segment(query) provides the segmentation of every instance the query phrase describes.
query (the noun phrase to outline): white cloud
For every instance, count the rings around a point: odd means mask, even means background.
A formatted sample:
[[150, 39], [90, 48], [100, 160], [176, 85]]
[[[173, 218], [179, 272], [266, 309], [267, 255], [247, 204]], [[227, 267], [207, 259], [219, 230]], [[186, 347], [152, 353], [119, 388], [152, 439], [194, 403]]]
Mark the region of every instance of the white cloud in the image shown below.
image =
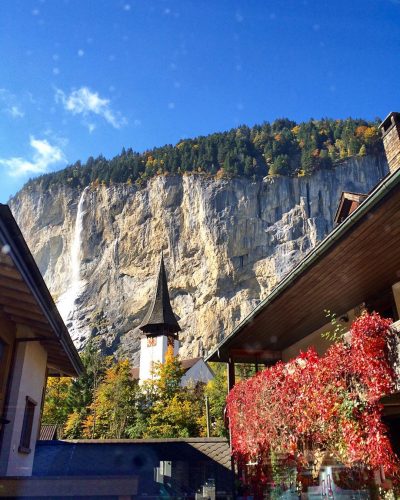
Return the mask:
[[24, 117], [24, 112], [16, 105], [14, 105], [9, 108], [5, 110], [14, 118], [20, 118]]
[[9, 175], [15, 177], [31, 173], [35, 174], [46, 173], [49, 167], [61, 163], [66, 164], [66, 159], [61, 149], [57, 146], [52, 145], [45, 139], [40, 140], [32, 136], [30, 138], [30, 145], [34, 151], [31, 161], [20, 157], [13, 157], [5, 159], [0, 158], [0, 164], [8, 169]]
[[[82, 87], [66, 95], [62, 90], [57, 89], [55, 97], [56, 101], [62, 103], [66, 111], [70, 112], [74, 115], [82, 115], [85, 119], [89, 116], [96, 115], [100, 116], [106, 120], [112, 126], [117, 129], [126, 124], [126, 120], [119, 112], [115, 112], [111, 109], [110, 100], [102, 97], [96, 92], [92, 92], [88, 87]], [[87, 126], [93, 130], [93, 123], [87, 124]]]
[[25, 114], [18, 103], [17, 97], [11, 92], [4, 88], [0, 88], [0, 105], [1, 111], [7, 114], [13, 118], [22, 118]]

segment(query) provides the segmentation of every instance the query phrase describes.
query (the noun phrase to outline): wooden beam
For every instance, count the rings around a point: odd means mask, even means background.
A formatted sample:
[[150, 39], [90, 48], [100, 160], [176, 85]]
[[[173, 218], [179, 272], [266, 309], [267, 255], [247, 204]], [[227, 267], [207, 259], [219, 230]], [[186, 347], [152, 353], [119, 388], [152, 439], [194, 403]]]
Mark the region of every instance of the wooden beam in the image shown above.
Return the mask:
[[6, 265], [13, 268], [14, 264], [10, 256], [1, 252], [0, 255], [0, 264]]
[[22, 292], [28, 292], [29, 290], [25, 283], [23, 281], [14, 279], [12, 278], [2, 276], [0, 280], [0, 285], [2, 288], [21, 291]]
[[48, 329], [42, 327], [44, 326], [36, 326], [38, 325], [32, 326], [30, 323], [30, 326], [32, 330], [35, 334], [47, 336], [50, 338], [53, 338], [51, 331]]
[[0, 280], [0, 297], [6, 297], [14, 299], [18, 302], [20, 303], [24, 302], [26, 303], [35, 304], [37, 303], [34, 297], [27, 291], [17, 291], [13, 289], [5, 287], [3, 287], [3, 280]]
[[0, 276], [5, 277], [21, 282], [23, 281], [21, 276], [17, 270], [13, 267], [10, 266], [0, 265]]
[[32, 329], [39, 328], [47, 330], [49, 332], [53, 331], [52, 330], [48, 323], [43, 321], [31, 320], [29, 318], [22, 316], [14, 315], [16, 314], [10, 315], [11, 314], [8, 315], [13, 322], [30, 326]]
[[[41, 309], [39, 307], [36, 302], [28, 302], [21, 299], [21, 298], [17, 299], [12, 297], [8, 295], [5, 295], [0, 292], [0, 307], [3, 306], [9, 306], [13, 307], [17, 306], [20, 309], [26, 310], [25, 309], [31, 310], [37, 313], [41, 313]], [[21, 297], [21, 293], [19, 291], [18, 295]]]
[[18, 343], [25, 342], [34, 342], [34, 341], [38, 342], [42, 342], [56, 341], [56, 339], [52, 339], [51, 337], [40, 336], [38, 337], [19, 337], [14, 340]]
[[242, 359], [251, 360], [256, 363], [258, 362], [271, 361], [278, 361], [282, 359], [282, 355], [281, 351], [273, 350], [261, 350], [244, 348], [242, 349], [233, 349], [229, 350], [229, 354], [232, 359], [236, 360]]
[[27, 308], [20, 308], [6, 305], [6, 306], [2, 307], [6, 314], [19, 316], [24, 317], [31, 319], [35, 321], [43, 322], [45, 319], [44, 315], [39, 312], [33, 311]]
[[229, 391], [234, 387], [235, 383], [235, 365], [233, 360], [229, 358], [227, 374], [228, 378], [228, 391]]

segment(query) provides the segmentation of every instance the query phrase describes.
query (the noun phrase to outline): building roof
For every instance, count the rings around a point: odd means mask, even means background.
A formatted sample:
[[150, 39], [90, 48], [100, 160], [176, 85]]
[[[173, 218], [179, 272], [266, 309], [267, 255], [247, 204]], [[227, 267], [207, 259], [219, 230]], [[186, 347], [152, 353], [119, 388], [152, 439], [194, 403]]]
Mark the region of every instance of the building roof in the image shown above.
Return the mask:
[[274, 355], [278, 358], [281, 351], [327, 323], [325, 310], [330, 310], [339, 315], [364, 302], [372, 292], [378, 293], [391, 287], [393, 283], [400, 281], [400, 169], [384, 178], [357, 209], [352, 213], [306, 256], [241, 323], [210, 352], [205, 361], [223, 361], [249, 359], [249, 354], [262, 361], [263, 357], [271, 359]]
[[334, 223], [338, 224], [342, 222], [364, 201], [367, 196], [367, 194], [347, 192], [343, 192], [341, 196], [337, 210], [334, 219]]
[[[203, 359], [204, 358], [198, 357], [196, 358], [185, 359], [181, 361], [181, 366], [185, 373], [191, 368], [199, 361]], [[138, 367], [133, 367], [131, 370], [132, 378], [136, 380], [137, 380], [141, 377], [139, 376], [140, 368]]]
[[198, 362], [203, 359], [200, 357], [196, 357], [198, 358], [193, 358], [185, 359], [181, 361], [182, 368], [186, 371], [187, 371], [191, 368]]
[[160, 460], [205, 460], [210, 459], [224, 468], [230, 469], [231, 463], [230, 447], [227, 439], [218, 437], [208, 438], [175, 438], [153, 439], [99, 439], [47, 441], [38, 442], [34, 460], [33, 475], [57, 476], [88, 475], [96, 474], [121, 475], [135, 473], [142, 464], [135, 457], [141, 456], [158, 465]]
[[0, 305], [8, 318], [15, 323], [28, 325], [34, 332], [36, 336], [47, 351], [49, 375], [65, 374], [74, 376], [80, 373], [83, 367], [78, 353], [40, 272], [18, 226], [8, 206], [0, 203]]
[[145, 334], [176, 333], [182, 330], [181, 329], [171, 307], [168, 287], [163, 255], [161, 256], [156, 287], [153, 299], [146, 315], [139, 327]]
[[56, 425], [42, 425], [40, 429], [39, 438], [39, 440], [47, 440], [45, 441], [52, 440], [56, 440], [57, 438], [57, 432], [58, 426]]
[[382, 135], [385, 135], [389, 130], [390, 129], [398, 123], [400, 122], [400, 113], [398, 112], [390, 112], [382, 122], [379, 127], [381, 131]]

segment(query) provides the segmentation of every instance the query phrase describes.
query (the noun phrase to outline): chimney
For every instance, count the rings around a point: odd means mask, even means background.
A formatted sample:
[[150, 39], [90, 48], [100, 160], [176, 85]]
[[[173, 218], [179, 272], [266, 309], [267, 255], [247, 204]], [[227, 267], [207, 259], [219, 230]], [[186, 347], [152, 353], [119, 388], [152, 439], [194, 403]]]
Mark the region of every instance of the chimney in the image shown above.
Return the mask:
[[400, 113], [396, 112], [391, 112], [381, 124], [379, 127], [382, 135], [384, 147], [391, 174], [392, 173], [400, 168]]

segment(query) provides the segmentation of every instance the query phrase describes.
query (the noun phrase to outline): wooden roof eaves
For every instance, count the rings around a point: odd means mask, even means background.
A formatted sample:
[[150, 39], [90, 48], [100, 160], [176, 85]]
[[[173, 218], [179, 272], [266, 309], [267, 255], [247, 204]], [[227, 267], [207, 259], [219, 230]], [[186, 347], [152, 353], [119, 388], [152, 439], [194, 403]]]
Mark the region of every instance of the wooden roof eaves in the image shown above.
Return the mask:
[[20, 273], [24, 281], [37, 302], [66, 354], [75, 373], [70, 373], [70, 375], [80, 374], [83, 370], [83, 366], [78, 353], [49, 291], [33, 257], [15, 220], [10, 209], [7, 205], [0, 204], [0, 239], [10, 247], [10, 251], [14, 264]]
[[370, 210], [374, 207], [393, 189], [400, 184], [400, 169], [387, 175], [355, 210], [339, 225], [335, 228], [302, 260], [285, 276], [265, 299], [259, 303], [254, 310], [229, 334], [221, 341], [216, 346], [205, 359], [206, 362], [213, 361], [222, 361], [220, 358], [220, 350], [227, 350], [231, 341], [269, 305], [309, 269], [314, 264], [340, 239], [348, 235], [354, 225], [367, 215]]

